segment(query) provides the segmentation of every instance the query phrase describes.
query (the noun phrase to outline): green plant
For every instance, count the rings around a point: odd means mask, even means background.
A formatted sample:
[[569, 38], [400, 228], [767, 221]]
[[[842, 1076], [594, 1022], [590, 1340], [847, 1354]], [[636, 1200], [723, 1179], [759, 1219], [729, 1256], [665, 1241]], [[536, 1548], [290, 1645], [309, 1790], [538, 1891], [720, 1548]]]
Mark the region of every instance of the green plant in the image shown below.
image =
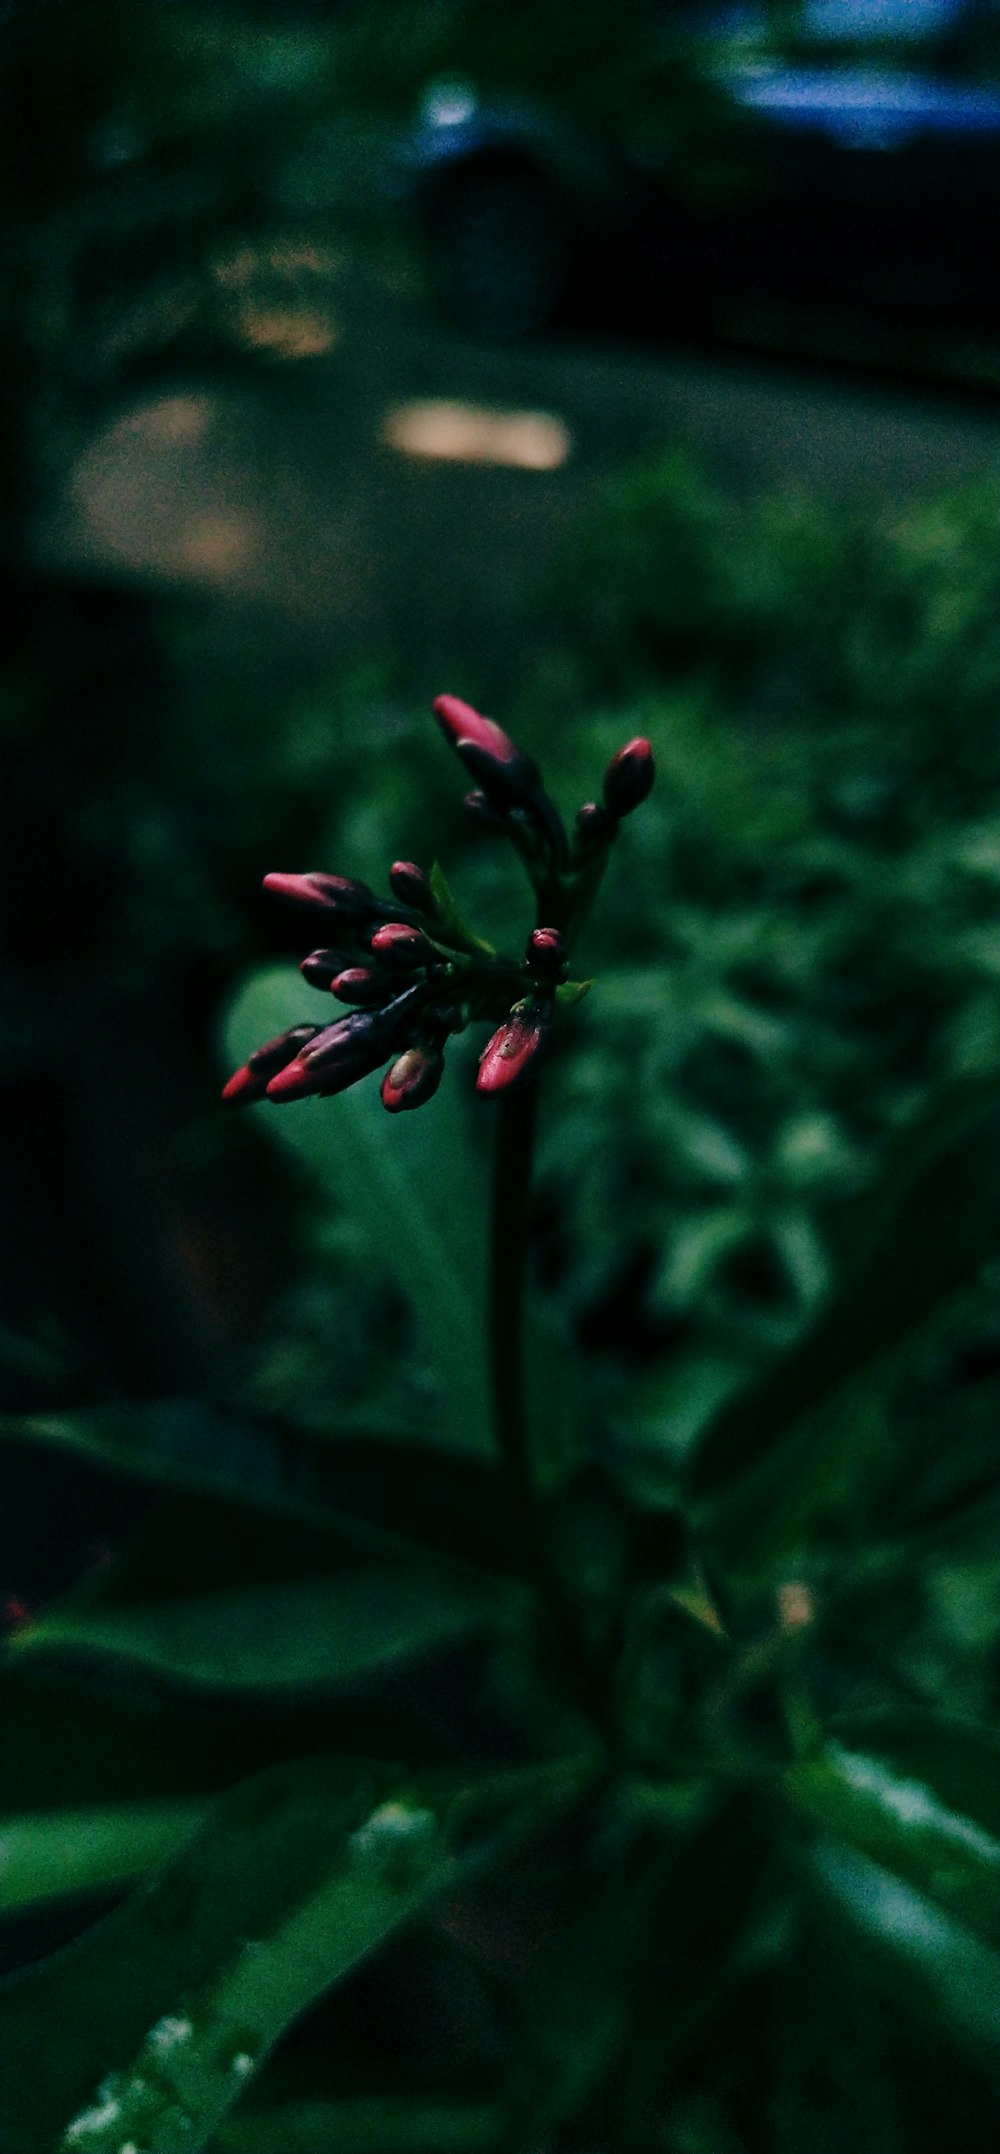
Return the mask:
[[[104, 1891], [120, 1904], [5, 1986], [8, 2154], [422, 2147], [744, 2149], [986, 2147], [995, 2095], [997, 1748], [974, 1685], [946, 1699], [922, 1662], [918, 1584], [927, 1560], [970, 1664], [980, 1666], [995, 1472], [977, 1427], [954, 1426], [945, 1456], [929, 1373], [911, 1345], [960, 1340], [996, 1238], [985, 1166], [991, 1087], [975, 1068], [956, 1075], [899, 1134], [841, 1230], [838, 1276], [790, 1340], [704, 1414], [688, 1447], [644, 1440], [575, 1387], [564, 1348], [524, 1319], [531, 1157], [541, 1064], [579, 1024], [564, 969], [609, 861], [619, 821], [649, 794], [653, 761], [642, 737], [619, 752], [569, 840], [535, 765], [492, 722], [447, 696], [435, 705], [443, 732], [476, 781], [470, 812], [511, 839], [536, 895], [524, 959], [506, 960], [466, 924], [442, 874], [395, 862], [390, 899], [339, 875], [270, 876], [271, 887], [335, 935], [301, 970], [354, 1009], [328, 1026], [302, 1023], [283, 973], [251, 982], [230, 1023], [241, 1050], [267, 1028], [227, 1087], [229, 1099], [288, 1103], [277, 1131], [365, 1217], [370, 1268], [411, 1304], [427, 1372], [407, 1390], [391, 1382], [362, 1423], [332, 1406], [321, 1430], [218, 1406], [127, 1407], [9, 1424], [7, 1442], [74, 1453], [167, 1491], [136, 1539], [69, 1600], [20, 1619], [1, 1679], [15, 1756], [3, 1842], [8, 1909]], [[497, 1026], [481, 1058], [471, 1148], [456, 1113], [434, 1105], [444, 1045], [462, 1069], [467, 1021]], [[488, 1253], [482, 1232], [484, 1116], [497, 1115]], [[336, 1106], [290, 1104], [335, 1091]]]

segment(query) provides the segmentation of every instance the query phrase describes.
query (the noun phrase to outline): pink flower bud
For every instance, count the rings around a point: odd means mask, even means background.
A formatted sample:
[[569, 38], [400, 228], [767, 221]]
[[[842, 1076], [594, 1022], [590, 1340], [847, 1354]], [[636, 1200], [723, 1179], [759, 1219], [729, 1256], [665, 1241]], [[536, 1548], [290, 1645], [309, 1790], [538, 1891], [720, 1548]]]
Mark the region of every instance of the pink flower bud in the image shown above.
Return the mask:
[[616, 834], [616, 825], [613, 818], [602, 805], [590, 801], [580, 808], [575, 819], [576, 847], [578, 855], [589, 856], [602, 846], [607, 846]]
[[395, 861], [389, 869], [389, 882], [394, 895], [401, 903], [421, 912], [433, 915], [435, 907], [428, 877], [420, 867], [414, 863], [405, 861]]
[[324, 912], [345, 924], [361, 924], [371, 919], [378, 909], [378, 903], [369, 887], [360, 881], [318, 871], [312, 871], [303, 874], [269, 873], [264, 878], [263, 887], [274, 894]]
[[309, 984], [325, 991], [330, 989], [334, 980], [352, 961], [347, 952], [331, 949], [317, 949], [300, 962], [299, 970]]
[[609, 763], [603, 782], [603, 798], [609, 813], [617, 820], [630, 813], [646, 799], [653, 786], [655, 770], [650, 742], [642, 737], [636, 737], [625, 744]]
[[224, 1087], [221, 1096], [224, 1103], [235, 1105], [250, 1105], [263, 1098], [267, 1088], [267, 1079], [254, 1074], [248, 1065], [243, 1065], [230, 1077]]
[[485, 717], [459, 698], [445, 694], [434, 699], [432, 709], [447, 740], [460, 753], [470, 745], [488, 757], [492, 763], [514, 771], [531, 762], [506, 733], [493, 721]]
[[499, 726], [456, 697], [445, 695], [434, 700], [433, 711], [446, 738], [470, 771], [478, 786], [495, 806], [503, 809], [516, 804], [535, 805], [540, 787], [540, 774], [534, 761], [522, 752]]
[[387, 1010], [357, 1010], [316, 1032], [313, 1027], [313, 1037], [304, 1044], [293, 1062], [278, 1071], [267, 1085], [267, 1098], [280, 1103], [316, 1094], [340, 1091], [379, 1066], [394, 1043], [392, 1024], [386, 1024]]
[[436, 955], [432, 945], [421, 929], [404, 922], [392, 921], [379, 927], [371, 939], [370, 946], [372, 953], [393, 970], [405, 971], [429, 964]]
[[496, 1094], [525, 1079], [535, 1072], [548, 1044], [551, 1028], [552, 998], [540, 996], [516, 1005], [510, 1015], [489, 1040], [481, 1058], [477, 1079], [477, 1091], [486, 1094]]
[[565, 936], [557, 928], [541, 927], [533, 931], [526, 946], [525, 961], [527, 968], [539, 979], [551, 984], [557, 984], [564, 980], [567, 968]]
[[377, 1006], [384, 1003], [390, 990], [385, 976], [367, 967], [349, 966], [342, 969], [329, 983], [330, 991], [337, 1000], [345, 1003], [366, 1006]]
[[480, 828], [495, 833], [504, 831], [504, 819], [500, 812], [490, 804], [484, 792], [478, 789], [473, 789], [464, 797], [463, 806], [470, 819]]
[[255, 1075], [269, 1075], [286, 1064], [295, 1055], [302, 1052], [316, 1036], [321, 1028], [315, 1024], [301, 1023], [265, 1043], [249, 1056], [248, 1065]]
[[339, 1057], [331, 1056], [315, 1066], [300, 1058], [276, 1075], [267, 1086], [267, 1099], [282, 1104], [311, 1096], [330, 1096], [346, 1089], [378, 1068], [384, 1057], [384, 1048], [372, 1046], [367, 1052], [360, 1048], [349, 1051], [346, 1047]]
[[293, 1061], [321, 1029], [316, 1025], [300, 1024], [266, 1042], [249, 1057], [247, 1064], [233, 1074], [223, 1089], [222, 1098], [227, 1104], [250, 1104], [264, 1096], [269, 1078]]
[[404, 1050], [385, 1075], [381, 1090], [382, 1104], [391, 1112], [407, 1111], [421, 1106], [434, 1095], [440, 1084], [444, 1069], [444, 1056], [438, 1047], [416, 1044]]

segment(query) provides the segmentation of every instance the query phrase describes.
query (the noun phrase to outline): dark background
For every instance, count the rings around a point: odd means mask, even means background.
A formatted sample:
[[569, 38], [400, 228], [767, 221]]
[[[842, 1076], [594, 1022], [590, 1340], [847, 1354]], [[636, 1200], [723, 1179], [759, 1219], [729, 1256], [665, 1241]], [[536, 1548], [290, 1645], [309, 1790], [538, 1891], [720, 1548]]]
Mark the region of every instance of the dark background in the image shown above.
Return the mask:
[[[462, 69], [497, 94], [552, 98], [603, 140], [684, 110], [691, 62], [683, 9], [669, 10], [670, 54], [650, 65], [644, 8], [201, 7], [12, 1], [0, 14], [3, 157], [0, 430], [5, 627], [1, 672], [0, 1400], [8, 1418], [175, 1397], [246, 1406], [315, 1427], [387, 1390], [413, 1403], [411, 1329], [335, 1176], [310, 1172], [308, 1131], [222, 1113], [226, 1010], [252, 968], [299, 957], [297, 937], [259, 893], [265, 870], [326, 867], [383, 884], [390, 858], [445, 856], [469, 910], [505, 930], [519, 919], [502, 861], [472, 840], [427, 704], [447, 688], [495, 714], [538, 756], [567, 813], [592, 793], [606, 757], [633, 732], [653, 738], [660, 785], [617, 860], [584, 960], [602, 982], [552, 1073], [536, 1211], [536, 1285], [615, 1426], [681, 1453], [728, 1387], [797, 1337], [830, 1289], [842, 1220], [899, 1128], [946, 1081], [989, 1073], [996, 1056], [996, 328], [939, 308], [916, 320], [792, 291], [653, 323], [569, 305], [532, 337], [488, 339], [450, 317], [398, 175], [399, 145], [429, 80]], [[994, 1547], [978, 1511], [970, 1531], [891, 1580], [859, 1651], [885, 1654], [908, 1695], [976, 1714], [992, 1703]], [[99, 1572], [147, 1502], [132, 1486], [19, 1448], [9, 1419], [0, 1590], [12, 1632], [65, 1587]], [[996, 1280], [990, 1273], [932, 1324], [871, 1402], [871, 1446], [901, 1428], [963, 1488], [984, 1472], [998, 1400]], [[798, 11], [775, 7], [772, 34], [797, 51]]]

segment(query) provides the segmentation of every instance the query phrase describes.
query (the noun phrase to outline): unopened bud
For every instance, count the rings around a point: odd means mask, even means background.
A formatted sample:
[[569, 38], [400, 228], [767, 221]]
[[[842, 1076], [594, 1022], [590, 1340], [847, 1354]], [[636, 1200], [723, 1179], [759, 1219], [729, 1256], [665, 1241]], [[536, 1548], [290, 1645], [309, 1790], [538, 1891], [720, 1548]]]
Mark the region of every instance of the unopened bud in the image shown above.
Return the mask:
[[407, 1111], [421, 1106], [435, 1094], [440, 1084], [444, 1069], [444, 1057], [439, 1048], [428, 1045], [415, 1044], [404, 1051], [386, 1073], [381, 1090], [382, 1104], [391, 1112]]
[[567, 968], [566, 944], [564, 935], [557, 928], [541, 927], [533, 931], [526, 946], [525, 961], [527, 967], [538, 979], [554, 985], [564, 981]]
[[432, 704], [433, 711], [446, 738], [460, 755], [470, 747], [489, 758], [491, 764], [519, 773], [528, 768], [537, 783], [537, 772], [530, 758], [526, 756], [500, 726], [457, 697], [445, 694], [436, 698]]
[[369, 1007], [381, 1005], [385, 1002], [390, 991], [385, 975], [366, 967], [356, 966], [346, 966], [329, 983], [331, 993], [338, 1001], [349, 1004]]
[[404, 861], [395, 861], [389, 870], [389, 882], [394, 895], [402, 903], [420, 912], [432, 915], [436, 911], [429, 879], [423, 870], [415, 863]]
[[270, 873], [264, 877], [264, 888], [276, 895], [324, 912], [346, 925], [361, 925], [378, 913], [378, 901], [368, 886], [360, 881], [317, 871], [302, 874]]
[[464, 797], [463, 806], [470, 819], [483, 829], [495, 833], [502, 832], [504, 828], [504, 817], [488, 800], [485, 793], [479, 789], [473, 789]]
[[530, 804], [540, 787], [540, 774], [536, 765], [495, 722], [483, 716], [459, 698], [444, 694], [436, 699], [432, 707], [443, 733], [490, 801], [501, 810], [519, 803]]
[[580, 808], [575, 819], [576, 847], [577, 854], [588, 857], [610, 843], [616, 832], [615, 820], [602, 805], [591, 801]]
[[331, 949], [317, 949], [300, 962], [299, 971], [310, 985], [323, 990], [329, 990], [336, 978], [352, 961], [347, 952]]
[[384, 1059], [384, 1049], [370, 1044], [367, 1050], [359, 1045], [350, 1051], [346, 1046], [338, 1058], [332, 1055], [314, 1065], [301, 1057], [279, 1073], [267, 1086], [267, 1099], [278, 1104], [285, 1104], [310, 1096], [332, 1096], [348, 1088], [377, 1069]]
[[390, 921], [379, 927], [371, 939], [370, 946], [372, 953], [393, 970], [405, 971], [424, 966], [433, 961], [436, 953], [432, 945], [421, 929], [404, 922]]
[[223, 1089], [222, 1100], [231, 1104], [249, 1104], [264, 1097], [269, 1079], [297, 1058], [301, 1051], [321, 1030], [317, 1025], [301, 1024], [288, 1030], [265, 1043], [250, 1056], [246, 1064], [232, 1075]]
[[539, 996], [516, 1005], [510, 1015], [489, 1040], [481, 1058], [477, 1079], [477, 1091], [491, 1095], [507, 1089], [535, 1072], [548, 1044], [551, 1028], [552, 998]]
[[317, 1024], [301, 1023], [265, 1043], [249, 1056], [248, 1065], [255, 1075], [269, 1076], [309, 1045], [321, 1029]]
[[650, 742], [642, 737], [636, 737], [625, 744], [612, 759], [604, 775], [603, 796], [606, 807], [616, 821], [630, 813], [648, 797], [654, 783], [655, 769]]
[[379, 1027], [380, 1012], [356, 1011], [315, 1033], [292, 1061], [273, 1076], [266, 1089], [269, 1100], [282, 1103], [322, 1092], [341, 1090], [379, 1065], [387, 1051]]

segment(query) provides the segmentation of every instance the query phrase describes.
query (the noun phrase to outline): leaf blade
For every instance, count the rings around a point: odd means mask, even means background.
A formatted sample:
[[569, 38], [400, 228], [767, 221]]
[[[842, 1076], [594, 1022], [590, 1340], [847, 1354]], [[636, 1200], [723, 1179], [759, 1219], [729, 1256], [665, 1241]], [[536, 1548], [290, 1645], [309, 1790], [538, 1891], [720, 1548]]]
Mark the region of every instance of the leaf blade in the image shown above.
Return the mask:
[[69, 1894], [97, 1891], [130, 1883], [171, 1854], [203, 1818], [205, 1802], [148, 1801], [122, 1805], [9, 1815], [0, 1820], [0, 1914], [7, 1915], [24, 1907]]
[[[297, 1156], [313, 1180], [318, 1174], [339, 1206], [357, 1218], [378, 1261], [391, 1270], [415, 1310], [435, 1372], [444, 1387], [449, 1435], [460, 1448], [480, 1451], [486, 1446], [489, 1423], [480, 1335], [485, 1305], [485, 1252], [483, 1236], [474, 1229], [486, 1203], [476, 1161], [462, 1145], [453, 1120], [434, 1113], [434, 1105], [417, 1114], [387, 1118], [374, 1081], [357, 1083], [332, 1101], [313, 1101], [267, 1113], [265, 1126]], [[285, 1030], [301, 1018], [301, 994], [294, 977], [273, 969], [253, 976], [234, 1001], [224, 1028], [227, 1049], [234, 1061], [244, 1061], [259, 1040]]]

